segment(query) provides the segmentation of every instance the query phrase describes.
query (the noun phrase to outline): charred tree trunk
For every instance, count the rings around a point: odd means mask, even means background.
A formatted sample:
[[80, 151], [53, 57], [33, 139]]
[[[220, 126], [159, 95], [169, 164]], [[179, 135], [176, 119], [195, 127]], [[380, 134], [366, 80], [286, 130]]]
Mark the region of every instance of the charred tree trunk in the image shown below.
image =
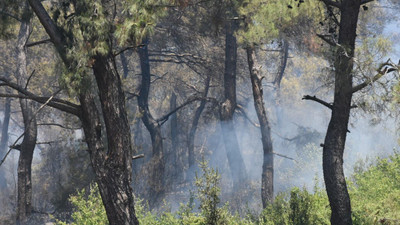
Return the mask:
[[[130, 130], [125, 108], [125, 97], [123, 92], [120, 78], [117, 72], [113, 55], [110, 52], [106, 55], [97, 55], [93, 57], [94, 62], [93, 69], [100, 98], [102, 114], [95, 104], [94, 97], [90, 91], [84, 91], [78, 96], [81, 104], [81, 113], [80, 117], [85, 135], [85, 139], [87, 143], [91, 161], [96, 177], [103, 203], [105, 207], [108, 219], [111, 225], [135, 225], [139, 224], [135, 214], [133, 193], [131, 188], [132, 168], [131, 163], [133, 150], [130, 135]], [[68, 44], [60, 31], [47, 13], [40, 1], [34, 0], [29, 0], [29, 3], [58, 51], [67, 68], [72, 65], [71, 60], [66, 57], [67, 48]], [[107, 148], [103, 142], [102, 135], [101, 120], [100, 115], [102, 115], [105, 123], [107, 143]]]
[[[25, 224], [28, 222], [28, 218], [32, 212], [32, 184], [31, 171], [33, 155], [37, 137], [37, 125], [33, 109], [33, 104], [30, 100], [24, 99], [20, 99], [20, 105], [23, 117], [24, 127], [23, 141], [19, 149], [20, 153], [18, 164], [18, 188], [17, 207], [17, 224]], [[28, 41], [30, 29], [30, 20], [29, 16], [25, 16], [21, 23], [16, 48], [17, 66], [17, 70], [16, 72], [18, 83], [21, 87], [26, 86], [28, 77], [27, 70], [27, 64], [26, 47], [25, 45]], [[24, 4], [23, 10], [25, 15], [29, 15], [28, 5]]]
[[281, 51], [280, 64], [279, 68], [278, 73], [273, 82], [275, 91], [274, 95], [275, 101], [275, 114], [277, 119], [277, 123], [281, 125], [282, 120], [283, 110], [281, 106], [280, 105], [281, 90], [280, 89], [282, 79], [284, 75], [285, 69], [286, 71], [287, 62], [289, 54], [289, 43], [285, 38], [282, 42], [282, 47]]
[[279, 69], [278, 73], [273, 82], [274, 86], [275, 84], [275, 89], [279, 90], [280, 88], [281, 83], [287, 64], [288, 57], [289, 43], [285, 38], [282, 42], [281, 57]]
[[205, 87], [203, 92], [202, 95], [203, 99], [201, 101], [199, 106], [196, 110], [193, 120], [192, 125], [189, 132], [188, 139], [188, 157], [189, 169], [193, 169], [194, 170], [196, 164], [195, 153], [195, 149], [194, 145], [195, 137], [201, 115], [205, 107], [206, 103], [207, 103], [206, 98], [208, 94], [210, 85], [210, 76], [207, 76], [205, 83]]
[[336, 54], [334, 66], [335, 68], [335, 88], [331, 119], [328, 127], [323, 149], [323, 167], [324, 179], [332, 213], [331, 216], [331, 223], [337, 225], [345, 225], [352, 224], [351, 213], [351, 206], [345, 178], [343, 170], [343, 157], [350, 113], [352, 94], [352, 81], [353, 61], [355, 45], [356, 33], [360, 4], [360, 0], [343, 0], [340, 8], [341, 14], [338, 45], [336, 47]]
[[[2, 127], [0, 145], [0, 159], [1, 161], [6, 154], [7, 150], [8, 136], [9, 124], [11, 113], [11, 98], [7, 98], [5, 99], [4, 112], [4, 117]], [[0, 189], [6, 188], [7, 186], [6, 179], [6, 175], [4, 171], [4, 169], [0, 169]]]
[[3, 120], [1, 137], [0, 144], [0, 157], [2, 160], [7, 151], [7, 145], [9, 137], [8, 133], [9, 127], [10, 118], [11, 114], [11, 98], [7, 98], [5, 99], [4, 112], [4, 116]]
[[123, 77], [125, 80], [128, 76], [129, 72], [128, 65], [128, 61], [126, 57], [124, 52], [121, 52], [120, 55], [121, 62], [123, 69]]
[[[170, 132], [171, 136], [172, 150], [174, 153], [175, 154], [178, 148], [177, 148], [179, 144], [178, 137], [178, 122], [177, 115], [175, 112], [171, 117], [170, 122], [171, 120]], [[176, 104], [177, 97], [175, 93], [172, 93], [170, 101], [170, 109], [171, 111], [176, 109], [177, 105]], [[176, 161], [175, 162], [176, 164]]]
[[236, 76], [237, 54], [237, 42], [234, 34], [237, 29], [237, 22], [234, 20], [228, 20], [225, 29], [226, 34], [225, 47], [225, 60], [224, 83], [224, 100], [220, 108], [220, 115], [222, 134], [227, 154], [228, 161], [232, 176], [234, 189], [246, 183], [246, 168], [239, 147], [239, 145], [233, 122], [233, 115], [237, 106], [236, 97]]
[[254, 101], [254, 105], [260, 126], [262, 146], [263, 146], [263, 161], [262, 174], [261, 193], [263, 208], [265, 208], [272, 203], [273, 199], [273, 175], [274, 170], [273, 159], [273, 149], [271, 137], [271, 131], [268, 119], [266, 110], [264, 104], [263, 96], [262, 77], [259, 70], [260, 67], [257, 63], [254, 46], [250, 46], [246, 48], [247, 52], [247, 56], [249, 69]]
[[163, 153], [163, 143], [161, 129], [160, 125], [156, 121], [151, 114], [149, 109], [148, 100], [150, 89], [151, 82], [150, 78], [151, 78], [149, 58], [148, 49], [148, 41], [146, 38], [143, 42], [142, 46], [138, 48], [138, 52], [140, 60], [141, 70], [141, 76], [142, 76], [140, 92], [138, 98], [138, 103], [140, 111], [142, 116], [142, 120], [148, 131], [149, 131], [152, 143], [152, 157], [151, 161], [152, 169], [151, 174], [149, 179], [150, 185], [149, 196], [151, 196], [150, 203], [154, 206], [155, 201], [159, 200], [163, 194], [164, 190], [164, 175], [165, 165]]

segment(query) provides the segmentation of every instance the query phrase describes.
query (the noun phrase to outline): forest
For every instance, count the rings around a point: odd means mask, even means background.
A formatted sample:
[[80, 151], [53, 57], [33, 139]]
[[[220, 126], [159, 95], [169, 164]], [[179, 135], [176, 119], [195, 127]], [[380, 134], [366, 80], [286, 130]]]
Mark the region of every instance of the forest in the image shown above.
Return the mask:
[[59, 0], [0, 0], [0, 217], [0, 224], [34, 225], [38, 224], [77, 225], [303, 225], [400, 224], [400, 140], [398, 123], [400, 102], [400, 0]]

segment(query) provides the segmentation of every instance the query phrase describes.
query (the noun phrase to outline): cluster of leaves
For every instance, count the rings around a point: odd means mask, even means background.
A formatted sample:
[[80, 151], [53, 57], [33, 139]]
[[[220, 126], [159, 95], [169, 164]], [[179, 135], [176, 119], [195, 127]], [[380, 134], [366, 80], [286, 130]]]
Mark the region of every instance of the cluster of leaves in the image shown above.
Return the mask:
[[145, 37], [151, 33], [157, 21], [166, 11], [165, 6], [168, 1], [164, 0], [145, 1], [137, 0], [124, 1], [123, 3], [113, 3], [113, 5], [108, 5], [100, 0], [90, 1], [87, 0], [77, 1], [64, 0], [52, 5], [52, 17], [63, 32], [67, 45], [69, 45], [67, 56], [71, 62], [71, 66], [64, 73], [59, 82], [72, 94], [80, 90], [88, 85], [89, 80], [87, 74], [90, 74], [89, 68], [93, 66], [96, 56], [114, 54], [113, 49], [118, 47], [123, 48], [127, 46], [138, 46]]
[[279, 37], [293, 35], [285, 32], [286, 30], [291, 32], [295, 31], [296, 26], [304, 26], [306, 24], [315, 24], [322, 16], [319, 9], [320, 5], [320, 1], [299, 1], [303, 3], [297, 3], [298, 7], [290, 6], [298, 1], [289, 0], [283, 1], [278, 0], [268, 1], [268, 5], [262, 0], [250, 1], [248, 0], [244, 1], [240, 10], [240, 14], [244, 16], [245, 25], [246, 29], [241, 31], [238, 33], [240, 41], [247, 44], [256, 43], [265, 43]]
[[[280, 224], [313, 225], [330, 224], [330, 209], [328, 199], [324, 189], [319, 188], [316, 182], [313, 192], [295, 187], [288, 193], [281, 193], [276, 196], [274, 203], [265, 208], [259, 216], [248, 215], [244, 218], [230, 212], [226, 203], [223, 207], [219, 205], [219, 173], [210, 167], [204, 161], [200, 165], [204, 174], [196, 179], [198, 190], [196, 196], [200, 202], [199, 212], [194, 212], [194, 195], [186, 205], [182, 205], [177, 213], [165, 212], [158, 215], [147, 210], [140, 199], [136, 204], [137, 216], [141, 224], [150, 225], [179, 225], [203, 225], [214, 224], [223, 225], [227, 224], [248, 225], [269, 225]], [[378, 159], [376, 165], [356, 170], [349, 185], [349, 189], [352, 202], [353, 218], [354, 224], [389, 224], [400, 219], [400, 185], [396, 181], [400, 179], [400, 153], [396, 152], [387, 159]], [[91, 186], [91, 192], [86, 199], [84, 191], [79, 192], [76, 196], [72, 196], [70, 200], [76, 208], [73, 217], [75, 224], [107, 224], [107, 219], [96, 186]], [[59, 224], [67, 224], [60, 221]]]

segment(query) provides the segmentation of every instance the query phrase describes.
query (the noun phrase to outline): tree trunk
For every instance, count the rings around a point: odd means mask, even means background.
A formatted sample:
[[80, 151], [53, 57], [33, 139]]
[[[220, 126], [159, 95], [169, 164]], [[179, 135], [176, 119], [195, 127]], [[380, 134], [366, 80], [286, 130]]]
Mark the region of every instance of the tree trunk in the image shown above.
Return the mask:
[[6, 98], [5, 101], [4, 112], [4, 116], [3, 120], [1, 137], [0, 144], [0, 157], [2, 160], [6, 153], [8, 148], [7, 143], [8, 145], [8, 140], [9, 136], [8, 135], [9, 125], [11, 113], [11, 98]]
[[332, 213], [331, 216], [331, 224], [344, 225], [352, 224], [351, 213], [351, 206], [345, 178], [343, 170], [343, 157], [350, 113], [352, 93], [352, 79], [353, 61], [358, 17], [360, 5], [360, 0], [344, 0], [341, 4], [341, 18], [340, 23], [339, 38], [334, 66], [335, 68], [335, 89], [331, 120], [328, 127], [323, 150], [323, 167], [324, 179]]
[[[191, 128], [190, 129], [188, 137], [188, 159], [189, 167], [188, 169], [192, 168], [194, 169], [196, 164], [195, 157], [195, 150], [194, 145], [195, 137], [201, 115], [204, 109], [207, 102], [205, 98], [207, 97], [209, 91], [210, 83], [210, 76], [207, 76], [205, 83], [205, 88], [202, 95], [203, 99], [201, 100], [200, 105], [197, 109], [194, 116]], [[189, 178], [191, 177], [193, 176], [189, 176]]]
[[[96, 177], [103, 203], [105, 207], [108, 219], [111, 225], [138, 225], [139, 223], [135, 215], [133, 193], [131, 187], [132, 165], [131, 167], [132, 153], [132, 145], [130, 137], [130, 130], [125, 108], [125, 97], [123, 92], [120, 78], [117, 72], [113, 56], [110, 51], [107, 55], [96, 55], [94, 58], [93, 72], [95, 76], [101, 104], [102, 113], [97, 109], [92, 92], [83, 90], [79, 97], [82, 112], [80, 116], [85, 135], [85, 139], [87, 143], [91, 161]], [[40, 1], [34, 0], [29, 0], [29, 3], [56, 47], [67, 68], [72, 65], [71, 60], [66, 57], [68, 43], [65, 43], [65, 39], [42, 5]], [[107, 148], [105, 146], [102, 139], [102, 128], [100, 115], [102, 115], [106, 126]]]
[[[106, 209], [110, 224], [137, 224], [138, 222], [135, 216], [133, 195], [131, 187], [132, 171], [132, 158], [133, 152], [131, 140], [130, 129], [126, 113], [125, 104], [125, 98], [119, 74], [117, 73], [116, 66], [113, 56], [111, 54], [106, 56], [99, 56], [94, 57], [95, 61], [93, 69], [99, 91], [99, 95], [105, 124], [108, 147], [108, 152], [104, 159], [105, 161], [103, 165], [96, 172], [102, 198]], [[102, 129], [97, 128], [97, 132]]]
[[240, 151], [233, 121], [233, 115], [237, 106], [236, 97], [236, 75], [237, 53], [237, 42], [234, 34], [237, 29], [237, 22], [233, 20], [226, 21], [225, 60], [224, 83], [224, 100], [220, 108], [220, 116], [222, 133], [229, 165], [231, 171], [234, 189], [246, 183], [246, 168]]
[[[20, 154], [18, 164], [18, 183], [17, 212], [17, 224], [27, 224], [29, 215], [32, 213], [32, 186], [31, 169], [34, 150], [37, 138], [37, 125], [35, 116], [33, 110], [34, 109], [33, 104], [30, 100], [24, 99], [20, 99], [20, 105], [22, 113], [24, 125], [24, 129], [23, 140], [19, 150], [20, 150]], [[28, 41], [30, 29], [30, 18], [26, 17], [21, 22], [16, 48], [17, 66], [16, 75], [19, 86], [25, 87], [28, 79], [26, 48], [25, 44]], [[25, 15], [28, 15], [28, 5], [24, 4], [23, 11]]]
[[138, 103], [140, 111], [142, 115], [142, 120], [144, 124], [149, 132], [151, 138], [152, 144], [152, 158], [150, 162], [152, 169], [151, 174], [149, 178], [149, 196], [150, 205], [154, 206], [155, 202], [161, 199], [165, 188], [164, 185], [164, 177], [165, 165], [163, 153], [163, 143], [161, 130], [160, 126], [150, 113], [148, 104], [148, 100], [150, 89], [151, 84], [150, 79], [151, 76], [148, 49], [148, 41], [149, 40], [145, 39], [142, 46], [138, 48], [138, 52], [140, 60], [142, 78], [140, 92], [138, 98]]
[[274, 169], [273, 160], [273, 149], [271, 137], [271, 130], [270, 128], [266, 110], [264, 104], [263, 96], [262, 77], [259, 70], [260, 66], [258, 64], [256, 59], [255, 50], [253, 46], [249, 46], [246, 50], [247, 50], [247, 56], [249, 69], [254, 101], [254, 105], [260, 126], [262, 146], [263, 146], [263, 161], [262, 174], [261, 193], [263, 208], [265, 208], [272, 203], [273, 199], [273, 173]]
[[[6, 98], [5, 100], [4, 111], [4, 115], [2, 127], [0, 145], [0, 160], [2, 160], [7, 152], [8, 148], [7, 143], [8, 145], [8, 136], [9, 124], [11, 112], [11, 98]], [[0, 189], [2, 190], [7, 187], [6, 176], [4, 169], [0, 169]]]

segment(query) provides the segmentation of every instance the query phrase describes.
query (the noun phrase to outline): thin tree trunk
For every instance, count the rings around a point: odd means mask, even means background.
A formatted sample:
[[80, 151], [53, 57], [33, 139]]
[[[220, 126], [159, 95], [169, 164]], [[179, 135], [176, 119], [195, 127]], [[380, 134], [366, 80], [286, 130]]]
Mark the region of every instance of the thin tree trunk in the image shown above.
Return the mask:
[[[11, 112], [11, 98], [7, 98], [5, 99], [4, 112], [4, 117], [2, 127], [1, 137], [0, 144], [0, 160], [2, 160], [6, 153], [8, 149], [7, 147], [8, 141], [9, 135], [8, 137], [9, 124]], [[0, 189], [7, 187], [6, 179], [6, 175], [4, 169], [0, 169]]]
[[194, 168], [196, 164], [195, 159], [195, 152], [194, 143], [199, 121], [206, 104], [207, 103], [206, 98], [208, 94], [210, 85], [210, 76], [207, 76], [205, 83], [205, 87], [203, 92], [202, 94], [203, 100], [201, 100], [200, 105], [196, 110], [193, 120], [192, 125], [189, 132], [188, 139], [188, 159], [189, 167], [188, 169]]
[[328, 127], [323, 149], [323, 165], [324, 179], [332, 213], [331, 216], [331, 223], [337, 225], [345, 225], [352, 224], [351, 213], [351, 206], [345, 178], [343, 170], [343, 157], [350, 113], [352, 94], [352, 79], [353, 61], [355, 45], [356, 33], [360, 4], [360, 0], [345, 0], [341, 2], [341, 15], [338, 46], [334, 65], [335, 69], [335, 92], [331, 119]]
[[151, 206], [154, 206], [155, 202], [160, 200], [163, 194], [165, 189], [164, 184], [164, 175], [165, 167], [162, 135], [160, 126], [150, 113], [148, 104], [148, 100], [150, 89], [151, 82], [150, 81], [150, 75], [151, 77], [148, 49], [148, 40], [144, 39], [142, 47], [138, 48], [138, 52], [140, 60], [142, 78], [140, 92], [138, 98], [138, 103], [140, 111], [142, 115], [142, 120], [144, 124], [149, 132], [151, 138], [152, 144], [152, 158], [150, 162], [152, 169], [151, 174], [149, 180], [149, 195], [152, 199], [149, 199]]
[[[95, 76], [100, 98], [102, 113], [99, 112], [95, 104], [94, 97], [90, 91], [82, 92], [79, 96], [82, 112], [80, 116], [85, 135], [85, 139], [87, 143], [91, 161], [96, 177], [103, 203], [105, 207], [108, 219], [111, 225], [138, 225], [139, 223], [135, 214], [133, 193], [131, 188], [132, 168], [131, 164], [132, 156], [132, 145], [130, 137], [130, 130], [125, 108], [125, 97], [123, 92], [120, 78], [117, 72], [115, 62], [111, 52], [107, 55], [96, 55], [94, 58], [93, 72]], [[46, 11], [40, 1], [34, 0], [29, 0], [29, 3], [54, 44], [67, 68], [72, 65], [71, 60], [66, 57], [68, 43], [66, 43], [64, 38], [59, 30]], [[102, 127], [100, 115], [103, 116], [106, 128], [107, 148], [105, 146], [102, 139]]]
[[255, 50], [253, 46], [249, 46], [246, 50], [247, 50], [247, 56], [249, 69], [254, 101], [254, 105], [260, 126], [262, 146], [263, 146], [263, 161], [262, 174], [261, 193], [263, 208], [265, 208], [272, 203], [273, 199], [273, 173], [274, 169], [273, 160], [273, 149], [271, 135], [271, 131], [268, 119], [266, 110], [264, 104], [263, 96], [262, 77], [259, 70], [259, 66], [256, 59]]
[[120, 55], [121, 62], [123, 69], [123, 78], [126, 79], [129, 73], [128, 66], [128, 61], [126, 57], [124, 52], [121, 52]]
[[[20, 99], [20, 103], [24, 124], [24, 131], [22, 143], [20, 147], [20, 154], [18, 164], [18, 178], [17, 217], [17, 224], [25, 224], [28, 222], [28, 218], [32, 212], [32, 185], [31, 170], [34, 150], [37, 138], [37, 125], [33, 109], [34, 109], [33, 104], [30, 100], [24, 99]], [[30, 29], [30, 17], [22, 19], [21, 23], [16, 47], [17, 67], [16, 74], [19, 86], [25, 86], [28, 78], [27, 67], [26, 43], [28, 41]], [[28, 5], [24, 3], [23, 12], [28, 16]]]
[[8, 133], [9, 127], [10, 118], [11, 114], [11, 98], [6, 98], [5, 101], [4, 112], [4, 116], [3, 120], [1, 137], [0, 144], [0, 158], [3, 159], [3, 158], [6, 153], [8, 148], [7, 147], [9, 137]]
[[225, 59], [224, 84], [224, 102], [221, 104], [220, 111], [221, 128], [229, 165], [231, 172], [234, 189], [246, 183], [246, 168], [239, 147], [239, 145], [233, 122], [233, 115], [237, 105], [236, 98], [236, 75], [237, 53], [237, 42], [234, 33], [237, 29], [236, 21], [232, 20], [226, 22]]

